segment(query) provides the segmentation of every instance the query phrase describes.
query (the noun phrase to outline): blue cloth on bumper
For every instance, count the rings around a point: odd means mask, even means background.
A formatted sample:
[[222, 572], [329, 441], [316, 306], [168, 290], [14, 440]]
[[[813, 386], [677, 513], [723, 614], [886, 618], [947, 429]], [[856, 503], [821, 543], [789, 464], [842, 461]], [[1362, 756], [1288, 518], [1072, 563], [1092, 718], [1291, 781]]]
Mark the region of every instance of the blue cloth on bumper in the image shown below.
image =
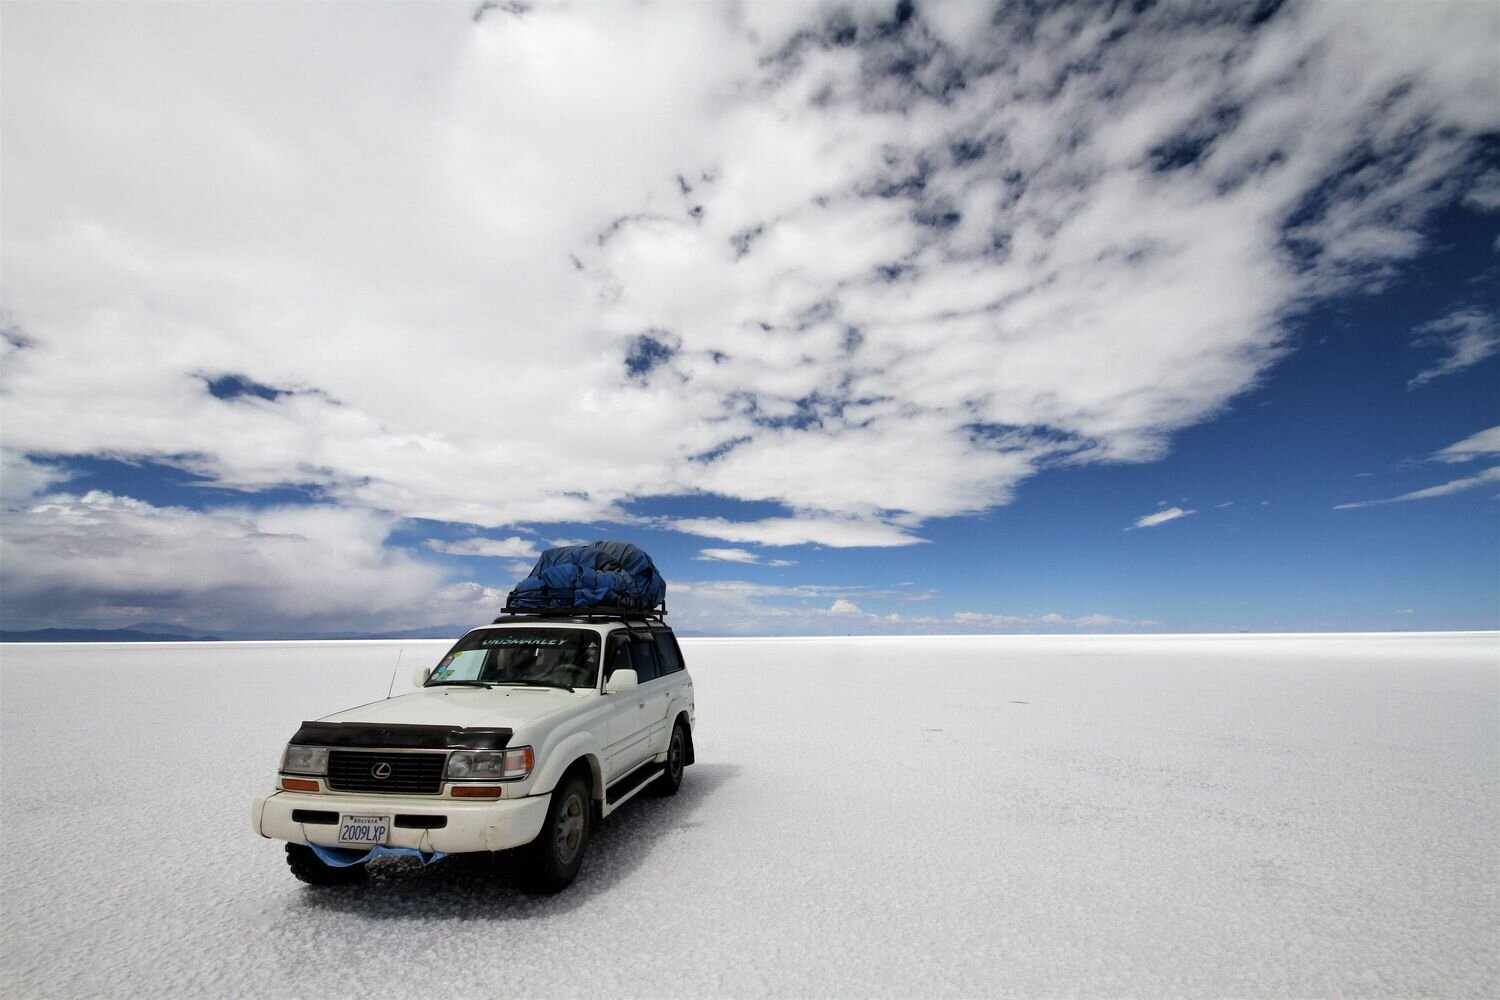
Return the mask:
[[326, 864], [333, 867], [349, 867], [382, 856], [404, 856], [417, 857], [424, 866], [446, 856], [444, 852], [422, 852], [414, 848], [377, 846], [368, 849], [329, 847], [308, 842], [308, 847]]

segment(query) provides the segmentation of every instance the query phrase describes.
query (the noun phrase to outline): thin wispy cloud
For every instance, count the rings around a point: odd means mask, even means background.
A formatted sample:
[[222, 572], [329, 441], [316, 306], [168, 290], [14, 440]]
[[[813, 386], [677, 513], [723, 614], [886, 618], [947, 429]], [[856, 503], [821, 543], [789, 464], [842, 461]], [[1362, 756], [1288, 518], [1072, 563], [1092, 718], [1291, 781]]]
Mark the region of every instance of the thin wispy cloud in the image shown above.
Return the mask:
[[1500, 482], [1500, 466], [1496, 466], [1475, 475], [1453, 480], [1442, 484], [1383, 499], [1353, 502], [1335, 505], [1335, 510], [1353, 509], [1442, 497], [1469, 490], [1490, 483]]
[[1479, 432], [1463, 440], [1439, 450], [1429, 457], [1433, 460], [1453, 464], [1500, 455], [1500, 425]]
[[1492, 314], [1478, 308], [1469, 307], [1456, 310], [1441, 318], [1422, 325], [1416, 329], [1416, 346], [1437, 347], [1445, 352], [1445, 356], [1412, 378], [1408, 384], [1408, 388], [1418, 388], [1438, 378], [1465, 370], [1500, 351], [1500, 321]]
[[721, 561], [745, 564], [762, 565], [773, 567], [785, 567], [796, 565], [795, 561], [780, 559], [764, 559], [759, 555], [744, 549], [734, 548], [706, 548], [700, 550], [695, 559], [703, 561]]
[[1133, 528], [1145, 528], [1158, 526], [1190, 515], [1197, 512], [1174, 506], [1139, 518], [1134, 523]]

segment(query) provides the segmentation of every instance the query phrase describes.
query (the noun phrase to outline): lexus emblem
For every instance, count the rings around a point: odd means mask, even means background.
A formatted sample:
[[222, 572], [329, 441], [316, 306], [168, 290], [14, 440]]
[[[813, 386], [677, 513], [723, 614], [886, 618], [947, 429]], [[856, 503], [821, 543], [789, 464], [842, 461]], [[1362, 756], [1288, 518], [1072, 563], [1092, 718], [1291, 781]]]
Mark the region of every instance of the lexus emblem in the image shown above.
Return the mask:
[[373, 778], [380, 780], [384, 780], [390, 777], [392, 773], [392, 766], [387, 762], [380, 762], [373, 766], [370, 772]]

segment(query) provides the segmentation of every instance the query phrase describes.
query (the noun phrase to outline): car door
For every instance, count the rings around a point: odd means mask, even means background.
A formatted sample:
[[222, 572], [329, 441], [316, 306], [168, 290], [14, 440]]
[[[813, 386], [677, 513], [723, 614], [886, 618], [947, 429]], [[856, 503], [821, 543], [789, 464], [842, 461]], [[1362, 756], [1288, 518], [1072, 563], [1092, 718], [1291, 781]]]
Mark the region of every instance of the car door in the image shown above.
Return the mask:
[[639, 676], [650, 678], [642, 682], [640, 690], [645, 733], [644, 758], [653, 757], [665, 752], [668, 738], [667, 714], [669, 706], [669, 681], [653, 633], [641, 632], [633, 636], [632, 655]]
[[647, 704], [645, 686], [655, 677], [654, 669], [649, 677], [642, 676], [640, 663], [634, 653], [635, 645], [629, 632], [620, 629], [611, 636], [606, 661], [606, 691], [609, 678], [616, 669], [629, 668], [637, 670], [639, 686], [635, 690], [607, 694], [609, 709], [606, 721], [606, 783], [611, 783], [628, 772], [649, 756], [650, 723], [646, 713]]
[[662, 700], [660, 723], [653, 738], [653, 745], [656, 753], [665, 753], [668, 747], [673, 722], [677, 712], [691, 703], [690, 681], [674, 636], [669, 629], [656, 629], [653, 633], [660, 673], [658, 684]]

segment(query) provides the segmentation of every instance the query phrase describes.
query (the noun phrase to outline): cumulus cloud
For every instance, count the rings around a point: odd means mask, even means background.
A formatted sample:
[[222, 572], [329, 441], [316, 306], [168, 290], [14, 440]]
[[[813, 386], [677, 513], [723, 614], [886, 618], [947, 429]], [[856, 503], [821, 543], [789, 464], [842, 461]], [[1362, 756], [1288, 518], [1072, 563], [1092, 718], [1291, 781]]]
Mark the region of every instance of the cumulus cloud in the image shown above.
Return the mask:
[[837, 600], [828, 608], [826, 613], [833, 615], [857, 615], [861, 613], [861, 610], [857, 604], [847, 599], [841, 598]]
[[0, 505], [8, 506], [27, 501], [69, 478], [67, 472], [55, 466], [35, 462], [11, 449], [0, 448]]
[[453, 541], [446, 541], [431, 539], [425, 543], [427, 547], [435, 551], [453, 555], [504, 558], [536, 558], [539, 554], [534, 541], [514, 536], [504, 539], [480, 538], [472, 538]]
[[1500, 482], [1500, 466], [1496, 466], [1472, 476], [1465, 477], [1434, 486], [1383, 499], [1353, 502], [1335, 505], [1335, 510], [1352, 509], [1441, 497], [1464, 491], [1490, 483]]
[[0, 580], [6, 621], [20, 627], [75, 624], [81, 620], [104, 626], [123, 626], [164, 617], [192, 627], [246, 631], [291, 627], [302, 629], [389, 629], [491, 618], [503, 602], [503, 593], [472, 582], [450, 582], [439, 569], [385, 544], [394, 520], [387, 514], [330, 506], [230, 508], [208, 512], [155, 505], [94, 490], [82, 496], [51, 495], [6, 513], [0, 544]]
[[1463, 440], [1439, 450], [1429, 457], [1433, 460], [1448, 463], [1459, 463], [1500, 454], [1500, 425], [1479, 432]]
[[1500, 351], [1500, 324], [1494, 315], [1477, 308], [1470, 307], [1458, 309], [1439, 319], [1424, 324], [1416, 329], [1416, 345], [1440, 347], [1447, 355], [1408, 381], [1408, 388], [1417, 388], [1435, 379], [1467, 369]]
[[1135, 521], [1133, 527], [1138, 528], [1154, 527], [1192, 514], [1197, 512], [1173, 506], [1149, 515], [1142, 516]]
[[695, 518], [679, 529], [737, 544], [912, 545], [924, 521], [1007, 503], [1019, 483], [1054, 462], [1145, 461], [1162, 455], [1175, 431], [1213, 416], [1280, 355], [1283, 317], [1321, 295], [1377, 285], [1420, 250], [1422, 221], [1459, 195], [1453, 179], [1477, 136], [1500, 125], [1494, 82], [1495, 20], [1486, 5], [1288, 4], [1262, 23], [1248, 6], [1231, 2], [1183, 6], [923, 4], [902, 20], [887, 5], [713, 4], [541, 4], [475, 20], [451, 5], [397, 4], [350, 14], [338, 5], [20, 5], [6, 12], [3, 293], [21, 328], [0, 374], [7, 445], [31, 455], [148, 457], [233, 489], [309, 483], [338, 504], [483, 527], [621, 519], [633, 498], [696, 492], [781, 504], [786, 516], [740, 524]]

